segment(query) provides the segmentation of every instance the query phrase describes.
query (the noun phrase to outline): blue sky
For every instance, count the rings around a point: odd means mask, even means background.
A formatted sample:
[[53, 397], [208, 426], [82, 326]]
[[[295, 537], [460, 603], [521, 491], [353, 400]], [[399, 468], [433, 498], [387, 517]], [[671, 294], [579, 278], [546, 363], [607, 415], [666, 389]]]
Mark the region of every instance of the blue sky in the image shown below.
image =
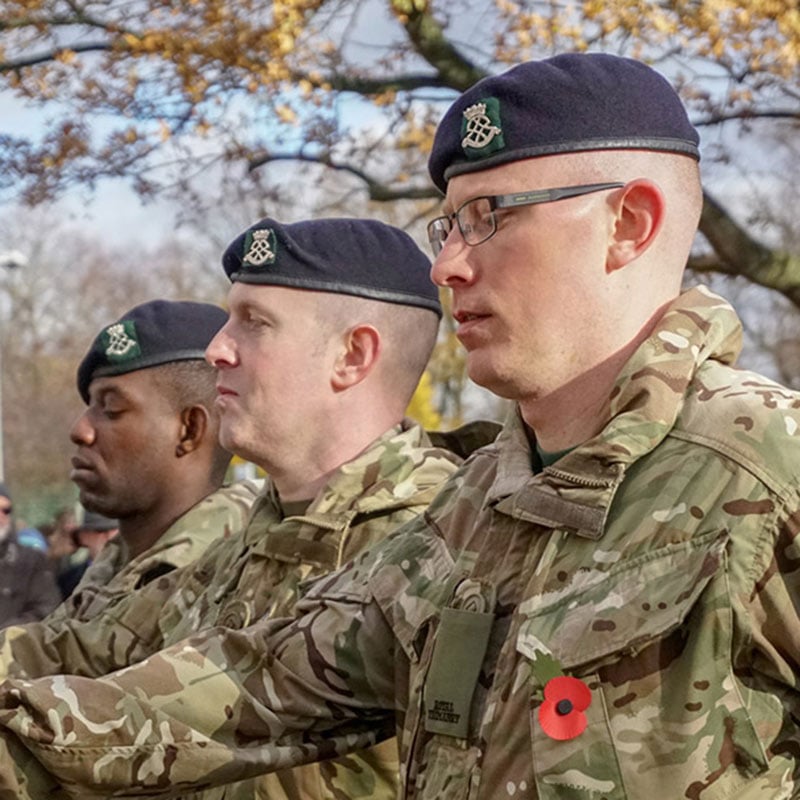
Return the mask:
[[[89, 234], [95, 234], [111, 245], [124, 245], [132, 242], [155, 243], [172, 230], [174, 217], [172, 203], [161, 201], [152, 201], [145, 205], [132, 189], [129, 182], [122, 179], [112, 180], [101, 181], [93, 191], [77, 187], [73, 188], [62, 197], [54, 207], [54, 212], [78, 224]], [[38, 134], [49, 113], [45, 110], [26, 104], [6, 91], [0, 91], [0, 130], [4, 133], [15, 135]], [[13, 248], [13, 244], [0, 241], [0, 250]], [[0, 213], [13, 208], [12, 204], [0, 205]]]

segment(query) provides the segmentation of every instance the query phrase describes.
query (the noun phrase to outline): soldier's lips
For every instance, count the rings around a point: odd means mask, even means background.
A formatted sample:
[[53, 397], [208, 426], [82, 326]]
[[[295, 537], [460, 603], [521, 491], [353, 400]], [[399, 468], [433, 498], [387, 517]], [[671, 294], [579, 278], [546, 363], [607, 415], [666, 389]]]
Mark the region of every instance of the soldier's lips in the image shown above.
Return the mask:
[[215, 402], [216, 405], [223, 409], [228, 405], [230, 401], [238, 397], [238, 393], [230, 388], [223, 386], [217, 386], [217, 396]]
[[456, 336], [466, 347], [470, 339], [474, 339], [482, 334], [486, 336], [485, 329], [488, 323], [492, 319], [491, 314], [465, 311], [457, 311], [453, 316], [457, 323]]
[[78, 483], [92, 478], [96, 473], [94, 466], [89, 462], [78, 457], [72, 457], [71, 462], [72, 468], [69, 475], [71, 481]]

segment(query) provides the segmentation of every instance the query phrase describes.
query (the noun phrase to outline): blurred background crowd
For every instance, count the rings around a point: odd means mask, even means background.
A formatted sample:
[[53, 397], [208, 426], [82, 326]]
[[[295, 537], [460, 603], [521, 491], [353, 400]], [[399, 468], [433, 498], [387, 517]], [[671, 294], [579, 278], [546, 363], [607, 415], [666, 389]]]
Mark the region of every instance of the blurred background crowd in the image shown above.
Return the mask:
[[102, 515], [87, 511], [79, 505], [63, 508], [49, 521], [36, 527], [28, 524], [24, 518], [16, 518], [11, 493], [5, 483], [0, 483], [0, 626], [43, 619], [70, 595], [84, 573], [99, 553], [105, 543], [118, 533], [117, 522]]

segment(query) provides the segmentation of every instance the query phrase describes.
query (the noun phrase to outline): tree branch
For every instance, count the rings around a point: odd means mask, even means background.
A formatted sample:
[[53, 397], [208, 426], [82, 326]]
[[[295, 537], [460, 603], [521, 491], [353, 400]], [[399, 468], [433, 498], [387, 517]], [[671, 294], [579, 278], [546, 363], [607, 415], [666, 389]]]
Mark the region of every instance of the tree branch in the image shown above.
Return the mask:
[[743, 121], [759, 119], [800, 119], [800, 112], [796, 109], [774, 109], [770, 110], [744, 109], [739, 111], [728, 113], [719, 112], [718, 114], [712, 115], [700, 120], [693, 120], [694, 126], [713, 126], [728, 121]]
[[389, 91], [408, 92], [426, 88], [451, 88], [450, 84], [439, 75], [423, 74], [410, 74], [384, 78], [370, 78], [352, 75], [333, 74], [322, 77], [316, 76], [312, 79], [309, 74], [297, 72], [292, 76], [295, 81], [306, 80], [317, 85], [330, 85], [334, 90], [339, 91], [351, 92], [362, 95], [374, 95]]
[[106, 43], [97, 42], [95, 43], [78, 44], [68, 47], [59, 47], [47, 52], [21, 59], [4, 62], [0, 62], [0, 73], [7, 72], [18, 71], [26, 67], [34, 66], [38, 64], [50, 62], [56, 60], [58, 54], [66, 51], [80, 53], [80, 52], [105, 51], [112, 49], [112, 44], [108, 42]]
[[482, 78], [489, 74], [463, 56], [445, 36], [442, 27], [430, 13], [427, 0], [391, 0], [391, 5], [407, 32], [418, 54], [432, 66], [442, 84], [460, 92], [465, 90]]
[[328, 156], [310, 156], [299, 153], [295, 154], [265, 154], [248, 158], [248, 171], [252, 171], [268, 163], [282, 161], [293, 161], [321, 165], [334, 170], [348, 173], [354, 176], [364, 183], [368, 191], [370, 200], [378, 202], [389, 202], [405, 199], [433, 199], [441, 197], [438, 190], [431, 185], [423, 187], [407, 187], [398, 189], [392, 188], [372, 178], [363, 171], [351, 165], [337, 163]]
[[691, 260], [689, 266], [696, 271], [713, 271], [733, 275], [741, 275], [758, 284], [779, 291], [800, 308], [800, 256], [770, 249], [758, 242], [739, 226], [722, 206], [706, 192], [699, 228], [715, 252], [716, 257]]
[[108, 23], [89, 16], [82, 10], [69, 3], [75, 12], [74, 15], [57, 14], [50, 16], [40, 16], [16, 17], [0, 21], [0, 32], [13, 29], [30, 28], [83, 26], [108, 30]]

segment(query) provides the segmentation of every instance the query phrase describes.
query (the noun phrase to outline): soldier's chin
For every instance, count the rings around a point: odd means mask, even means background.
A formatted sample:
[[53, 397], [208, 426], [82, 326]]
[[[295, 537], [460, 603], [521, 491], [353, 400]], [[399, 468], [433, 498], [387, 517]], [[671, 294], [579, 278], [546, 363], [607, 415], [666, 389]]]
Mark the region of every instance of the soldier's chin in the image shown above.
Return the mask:
[[488, 390], [499, 397], [506, 399], [517, 399], [516, 385], [513, 381], [494, 369], [492, 364], [478, 358], [471, 358], [469, 353], [467, 361], [467, 372], [469, 377], [475, 384]]
[[241, 437], [237, 437], [236, 433], [235, 426], [230, 424], [225, 424], [225, 418], [223, 417], [220, 426], [218, 437], [220, 445], [226, 450], [234, 454], [239, 455], [239, 449], [241, 446]]
[[104, 502], [104, 498], [96, 493], [79, 489], [79, 501], [85, 510], [111, 517], [117, 516], [109, 507], [110, 503]]

